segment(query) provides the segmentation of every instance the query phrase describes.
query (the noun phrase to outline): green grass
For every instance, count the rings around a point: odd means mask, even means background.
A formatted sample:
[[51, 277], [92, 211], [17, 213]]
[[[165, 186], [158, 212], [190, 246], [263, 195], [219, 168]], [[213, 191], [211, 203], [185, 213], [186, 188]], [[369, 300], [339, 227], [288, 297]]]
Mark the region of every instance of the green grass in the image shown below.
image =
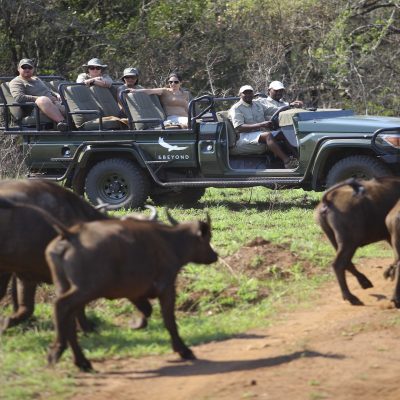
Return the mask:
[[[181, 335], [189, 346], [216, 340], [222, 340], [255, 327], [267, 326], [271, 318], [282, 310], [291, 309], [311, 299], [316, 289], [322, 282], [332, 278], [329, 263], [335, 253], [313, 220], [313, 211], [321, 195], [317, 193], [300, 190], [289, 190], [275, 191], [262, 188], [246, 189], [208, 189], [203, 199], [196, 208], [189, 209], [175, 208], [170, 213], [178, 220], [204, 219], [207, 210], [212, 218], [213, 245], [224, 259], [258, 236], [275, 244], [282, 244], [315, 267], [312, 275], [304, 271], [301, 261], [292, 265], [284, 280], [277, 265], [268, 265], [268, 279], [257, 278], [259, 270], [266, 263], [261, 256], [251, 255], [248, 270], [239, 272], [233, 270], [222, 262], [209, 266], [189, 264], [180, 274], [178, 283], [177, 318]], [[34, 320], [27, 324], [8, 330], [0, 339], [0, 399], [32, 399], [36, 398], [59, 399], [72, 397], [75, 390], [74, 381], [76, 370], [72, 363], [69, 349], [63, 356], [61, 362], [51, 369], [46, 366], [47, 348], [54, 338], [51, 304], [38, 303]], [[131, 305], [125, 300], [108, 301], [100, 299], [88, 308], [89, 317], [98, 323], [98, 333], [80, 337], [80, 341], [88, 358], [92, 360], [114, 357], [139, 357], [150, 354], [171, 353], [169, 337], [162, 323], [157, 304], [148, 328], [143, 331], [131, 331], [128, 326], [133, 312]], [[358, 259], [364, 257], [391, 256], [389, 248], [378, 244], [361, 249], [357, 254]], [[165, 217], [160, 209], [161, 219]]]

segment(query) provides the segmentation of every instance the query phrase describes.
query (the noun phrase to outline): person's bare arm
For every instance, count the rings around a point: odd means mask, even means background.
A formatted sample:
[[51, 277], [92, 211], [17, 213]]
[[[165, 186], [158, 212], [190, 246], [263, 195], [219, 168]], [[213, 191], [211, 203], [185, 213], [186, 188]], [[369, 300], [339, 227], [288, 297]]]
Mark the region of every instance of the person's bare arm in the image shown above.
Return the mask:
[[237, 131], [240, 132], [248, 132], [260, 130], [267, 130], [272, 129], [272, 122], [268, 121], [264, 121], [259, 123], [253, 124], [242, 124], [237, 127]]

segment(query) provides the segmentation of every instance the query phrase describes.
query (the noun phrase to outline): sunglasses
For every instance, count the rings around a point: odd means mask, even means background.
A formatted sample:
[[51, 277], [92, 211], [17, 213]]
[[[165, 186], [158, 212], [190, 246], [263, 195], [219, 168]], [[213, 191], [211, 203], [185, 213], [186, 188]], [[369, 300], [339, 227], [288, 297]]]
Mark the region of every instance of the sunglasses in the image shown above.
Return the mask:
[[181, 82], [179, 81], [170, 81], [167, 83], [172, 84], [177, 84]]
[[102, 70], [102, 67], [94, 66], [92, 66], [87, 68], [90, 70]]
[[28, 69], [29, 70], [33, 69], [33, 67], [29, 65], [24, 65], [20, 67], [24, 70]]

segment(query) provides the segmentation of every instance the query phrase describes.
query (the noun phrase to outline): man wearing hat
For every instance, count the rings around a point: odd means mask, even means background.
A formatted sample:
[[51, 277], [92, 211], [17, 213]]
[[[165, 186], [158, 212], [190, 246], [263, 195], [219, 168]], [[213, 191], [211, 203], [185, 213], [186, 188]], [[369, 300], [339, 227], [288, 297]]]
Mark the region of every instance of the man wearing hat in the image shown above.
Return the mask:
[[[43, 114], [45, 114], [48, 118], [57, 123], [58, 130], [62, 131], [66, 131], [68, 127], [65, 121], [65, 109], [61, 102], [58, 94], [52, 92], [44, 82], [34, 74], [35, 68], [33, 60], [24, 58], [18, 64], [18, 69], [19, 75], [10, 81], [9, 85], [11, 94], [16, 102], [21, 103], [34, 102]], [[22, 106], [25, 116], [29, 115], [33, 109], [31, 106]]]
[[272, 81], [268, 88], [268, 98], [260, 98], [256, 100], [260, 102], [266, 106], [268, 110], [267, 113], [270, 118], [274, 113], [277, 110], [281, 107], [290, 105], [292, 107], [303, 107], [303, 102], [299, 100], [295, 100], [289, 104], [289, 103], [283, 100], [283, 96], [284, 94], [285, 88], [282, 82], [278, 81]]
[[112, 84], [112, 80], [110, 76], [104, 73], [104, 72], [108, 65], [103, 64], [100, 59], [96, 58], [88, 60], [88, 63], [83, 65], [86, 70], [86, 72], [79, 74], [76, 81], [78, 83], [84, 83], [88, 86], [96, 85], [102, 87], [110, 88]]
[[131, 89], [140, 89], [144, 88], [142, 86], [138, 84], [139, 80], [139, 72], [137, 68], [132, 67], [128, 67], [124, 69], [121, 79], [124, 83], [124, 84], [118, 87], [117, 92], [118, 103], [120, 107], [121, 110], [120, 115], [121, 117], [125, 117], [125, 113], [122, 105], [120, 101], [120, 98], [121, 94], [124, 90]]
[[298, 164], [297, 160], [284, 153], [269, 130], [272, 126], [267, 113], [267, 107], [257, 101], [253, 101], [254, 95], [254, 89], [249, 85], [245, 85], [240, 88], [239, 92], [240, 100], [232, 106], [228, 113], [235, 129], [240, 135], [236, 143], [235, 150], [236, 154], [262, 154], [270, 150], [274, 155], [281, 159], [285, 167], [292, 169], [297, 168]]

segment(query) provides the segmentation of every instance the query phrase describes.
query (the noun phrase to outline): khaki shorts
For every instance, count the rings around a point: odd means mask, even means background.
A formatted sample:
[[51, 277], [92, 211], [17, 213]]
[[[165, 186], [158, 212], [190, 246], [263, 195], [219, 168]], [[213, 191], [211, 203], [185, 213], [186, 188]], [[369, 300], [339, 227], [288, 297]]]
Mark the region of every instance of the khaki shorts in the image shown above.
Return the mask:
[[240, 133], [240, 136], [236, 143], [234, 150], [234, 154], [262, 154], [267, 151], [267, 147], [266, 143], [259, 143], [259, 139], [261, 134], [266, 133], [261, 131], [254, 132], [244, 132]]

